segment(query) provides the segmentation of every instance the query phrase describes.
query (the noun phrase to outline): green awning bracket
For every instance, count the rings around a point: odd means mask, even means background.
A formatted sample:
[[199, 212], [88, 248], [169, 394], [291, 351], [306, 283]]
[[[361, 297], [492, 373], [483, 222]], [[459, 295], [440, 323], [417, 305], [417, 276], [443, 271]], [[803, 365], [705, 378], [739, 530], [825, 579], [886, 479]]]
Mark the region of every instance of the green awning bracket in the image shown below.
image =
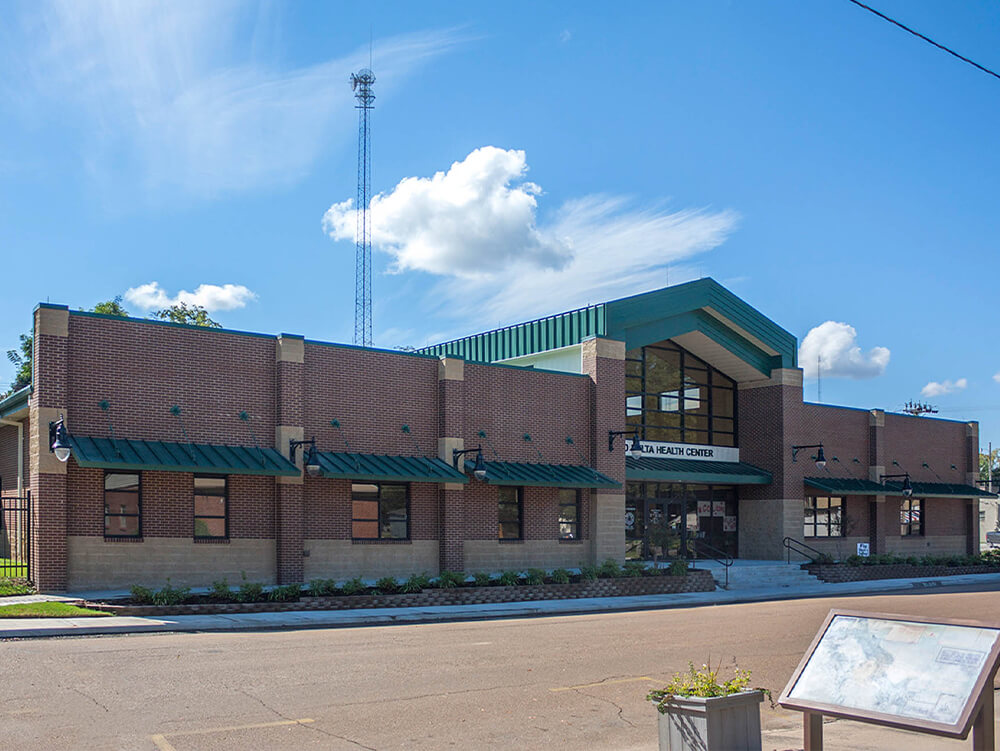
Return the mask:
[[359, 480], [374, 482], [440, 482], [465, 484], [469, 482], [468, 477], [457, 469], [436, 457], [382, 455], [319, 451], [317, 455], [321, 470], [320, 477]]
[[746, 462], [705, 461], [686, 459], [643, 457], [626, 457], [626, 476], [627, 480], [666, 482], [712, 484], [769, 484], [773, 481], [770, 473]]
[[[493, 485], [543, 487], [576, 488], [620, 488], [621, 484], [591, 467], [584, 465], [569, 465], [527, 462], [485, 461], [487, 473], [484, 482]], [[466, 462], [466, 467], [471, 471], [474, 462]]]

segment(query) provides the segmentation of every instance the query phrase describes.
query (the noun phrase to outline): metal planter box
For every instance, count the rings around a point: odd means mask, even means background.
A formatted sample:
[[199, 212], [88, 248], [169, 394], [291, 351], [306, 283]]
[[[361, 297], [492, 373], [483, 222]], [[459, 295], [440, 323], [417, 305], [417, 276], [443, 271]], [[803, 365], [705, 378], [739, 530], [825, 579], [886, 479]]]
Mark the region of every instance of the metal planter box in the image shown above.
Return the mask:
[[659, 751], [761, 751], [760, 705], [763, 700], [763, 693], [759, 691], [749, 691], [722, 697], [703, 698], [697, 697], [676, 697], [668, 703], [666, 713], [659, 713]]

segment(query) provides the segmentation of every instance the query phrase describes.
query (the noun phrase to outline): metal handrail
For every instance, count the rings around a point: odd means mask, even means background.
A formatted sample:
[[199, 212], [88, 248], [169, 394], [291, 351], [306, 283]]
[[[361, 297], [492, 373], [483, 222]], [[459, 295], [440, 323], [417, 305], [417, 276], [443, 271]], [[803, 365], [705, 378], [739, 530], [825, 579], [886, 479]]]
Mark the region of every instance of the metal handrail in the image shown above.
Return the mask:
[[734, 560], [728, 553], [696, 538], [693, 542], [693, 551], [697, 554], [699, 546], [716, 555], [703, 556], [715, 561], [723, 566], [725, 571], [725, 588], [728, 589], [729, 581], [729, 568], [734, 564]]
[[786, 564], [790, 564], [790, 555], [794, 547], [796, 553], [810, 558], [815, 563], [824, 553], [792, 537], [787, 536], [783, 539], [782, 543], [786, 550]]

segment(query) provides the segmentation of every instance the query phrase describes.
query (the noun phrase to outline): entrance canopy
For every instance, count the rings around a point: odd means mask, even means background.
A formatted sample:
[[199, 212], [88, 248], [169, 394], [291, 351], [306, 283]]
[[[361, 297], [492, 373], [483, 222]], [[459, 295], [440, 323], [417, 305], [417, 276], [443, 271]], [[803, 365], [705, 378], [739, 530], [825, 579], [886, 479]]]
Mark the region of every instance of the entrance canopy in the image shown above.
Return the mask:
[[773, 481], [770, 473], [746, 462], [727, 462], [645, 457], [636, 458], [626, 457], [626, 478], [633, 481], [682, 482], [688, 483], [745, 485], [750, 484], [769, 484]]

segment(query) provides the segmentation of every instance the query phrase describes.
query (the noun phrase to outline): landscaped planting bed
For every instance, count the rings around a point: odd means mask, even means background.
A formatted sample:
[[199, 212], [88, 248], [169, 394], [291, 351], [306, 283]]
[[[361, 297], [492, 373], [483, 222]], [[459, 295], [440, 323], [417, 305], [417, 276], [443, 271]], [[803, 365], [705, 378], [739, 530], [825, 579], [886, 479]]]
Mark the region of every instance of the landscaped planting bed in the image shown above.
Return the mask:
[[843, 562], [817, 562], [803, 565], [810, 573], [825, 582], [835, 583], [900, 578], [935, 577], [990, 573], [1000, 573], [1000, 554], [996, 551], [988, 551], [979, 555], [965, 556], [941, 556], [903, 557], [890, 554], [867, 557], [851, 556]]

